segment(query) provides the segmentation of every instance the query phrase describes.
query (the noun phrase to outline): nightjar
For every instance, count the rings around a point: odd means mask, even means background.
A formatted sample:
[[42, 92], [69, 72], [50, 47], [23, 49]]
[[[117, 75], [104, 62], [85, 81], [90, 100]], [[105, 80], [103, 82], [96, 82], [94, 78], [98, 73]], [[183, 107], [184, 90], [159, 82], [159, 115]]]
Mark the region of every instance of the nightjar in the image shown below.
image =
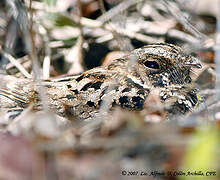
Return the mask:
[[176, 114], [178, 113], [183, 114], [194, 109], [194, 107], [200, 102], [196, 89], [192, 87], [190, 74], [192, 68], [202, 68], [198, 59], [192, 56], [184, 54], [181, 48], [171, 44], [159, 43], [157, 44], [147, 45], [141, 48], [135, 50], [123, 57], [115, 60], [106, 67], [98, 67], [87, 71], [77, 76], [71, 76], [57, 79], [42, 81], [40, 83], [30, 79], [18, 79], [11, 76], [0, 76], [2, 84], [0, 91], [0, 107], [9, 111], [17, 110], [18, 111], [23, 109], [32, 103], [35, 110], [42, 110], [42, 104], [39, 95], [39, 88], [42, 88], [46, 95], [49, 107], [55, 112], [62, 116], [72, 116], [81, 119], [93, 119], [103, 106], [107, 106], [107, 111], [111, 111], [116, 105], [126, 109], [134, 111], [142, 110], [144, 107], [144, 103], [153, 88], [158, 88], [160, 92], [160, 101], [165, 104], [172, 98], [172, 103], [168, 110], [169, 113]]

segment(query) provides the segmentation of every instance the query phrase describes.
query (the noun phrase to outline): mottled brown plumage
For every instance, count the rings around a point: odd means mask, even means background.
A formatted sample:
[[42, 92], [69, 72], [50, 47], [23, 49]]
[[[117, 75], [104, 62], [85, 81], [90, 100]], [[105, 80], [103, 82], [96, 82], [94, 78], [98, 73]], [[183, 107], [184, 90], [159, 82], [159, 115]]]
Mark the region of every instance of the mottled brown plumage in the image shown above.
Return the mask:
[[114, 60], [111, 64], [106, 67], [98, 67], [85, 72], [78, 76], [72, 76], [48, 81], [44, 81], [40, 84], [28, 79], [16, 79], [9, 76], [2, 76], [2, 80], [6, 82], [4, 87], [0, 91], [0, 104], [1, 108], [13, 109], [18, 108], [26, 108], [30, 103], [34, 102], [34, 108], [38, 110], [42, 108], [42, 104], [39, 99], [38, 90], [42, 85], [48, 100], [49, 107], [61, 116], [72, 116], [84, 119], [92, 118], [98, 113], [103, 102], [107, 101], [108, 110], [115, 106], [119, 106], [129, 110], [139, 110], [143, 109], [145, 100], [146, 100], [150, 91], [154, 88], [160, 88], [160, 94], [161, 102], [166, 103], [171, 99], [175, 99], [168, 111], [171, 113], [184, 113], [194, 108], [198, 101], [196, 90], [190, 86], [191, 80], [190, 73], [191, 67], [200, 68], [201, 66], [198, 60], [194, 57], [184, 54], [180, 47], [173, 45], [172, 44], [156, 44], [148, 45], [133, 51], [129, 54], [119, 59]]

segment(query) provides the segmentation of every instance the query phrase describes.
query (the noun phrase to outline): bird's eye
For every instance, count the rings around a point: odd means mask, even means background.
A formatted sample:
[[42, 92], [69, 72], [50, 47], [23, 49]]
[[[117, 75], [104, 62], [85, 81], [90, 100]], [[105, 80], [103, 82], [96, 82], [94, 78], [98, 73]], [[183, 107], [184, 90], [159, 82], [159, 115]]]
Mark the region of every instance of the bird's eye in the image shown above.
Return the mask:
[[145, 61], [144, 64], [146, 67], [154, 69], [159, 69], [159, 64], [155, 61]]

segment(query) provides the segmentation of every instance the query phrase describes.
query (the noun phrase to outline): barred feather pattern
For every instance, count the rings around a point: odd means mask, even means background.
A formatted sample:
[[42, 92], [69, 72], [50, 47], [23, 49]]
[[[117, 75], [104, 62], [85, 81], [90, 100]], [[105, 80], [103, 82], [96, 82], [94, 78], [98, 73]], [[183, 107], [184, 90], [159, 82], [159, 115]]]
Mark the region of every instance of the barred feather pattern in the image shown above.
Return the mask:
[[112, 110], [116, 106], [133, 111], [141, 111], [144, 107], [144, 103], [152, 89], [159, 87], [161, 103], [167, 104], [171, 98], [173, 102], [168, 110], [169, 113], [176, 114], [178, 113], [183, 114], [194, 109], [195, 106], [199, 103], [199, 99], [197, 95], [197, 89], [193, 88], [191, 81], [190, 73], [192, 68], [201, 68], [201, 64], [197, 58], [185, 54], [180, 47], [170, 44], [158, 43], [142, 47], [133, 51], [129, 54], [121, 58], [115, 60], [106, 67], [98, 67], [87, 71], [77, 76], [70, 76], [62, 78], [38, 82], [31, 79], [20, 79], [10, 76], [0, 75], [1, 82], [0, 97], [0, 108], [12, 111], [12, 109], [19, 111], [27, 107], [32, 103], [35, 110], [42, 110], [42, 103], [39, 96], [38, 89], [43, 88], [48, 100], [49, 107], [55, 112], [62, 116], [69, 116], [76, 117], [80, 119], [92, 119], [100, 110], [105, 101], [109, 101], [108, 106], [108, 110]]

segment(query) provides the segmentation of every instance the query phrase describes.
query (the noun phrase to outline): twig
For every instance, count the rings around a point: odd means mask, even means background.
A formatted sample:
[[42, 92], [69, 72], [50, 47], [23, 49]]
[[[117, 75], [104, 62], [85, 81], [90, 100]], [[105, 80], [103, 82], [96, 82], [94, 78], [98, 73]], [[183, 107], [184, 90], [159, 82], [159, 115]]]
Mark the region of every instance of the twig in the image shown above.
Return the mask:
[[181, 31], [174, 29], [172, 29], [168, 31], [167, 34], [170, 38], [171, 37], [179, 39], [187, 42], [193, 44], [199, 44], [200, 42], [201, 41], [196, 38], [192, 36], [191, 35]]
[[42, 38], [45, 44], [45, 54], [46, 54], [43, 61], [43, 79], [48, 79], [50, 76], [50, 72], [51, 56], [51, 49], [49, 45], [49, 40], [48, 35], [46, 30], [43, 26], [39, 26], [39, 30]]
[[3, 52], [3, 56], [4, 56], [18, 69], [24, 76], [28, 78], [32, 78], [32, 75], [27, 72], [26, 70], [14, 57], [7, 53], [3, 51], [1, 52]]
[[138, 3], [144, 1], [142, 0], [128, 0], [124, 1], [118, 5], [107, 12], [103, 14], [103, 15], [96, 19], [102, 22], [103, 23], [104, 23], [111, 19], [115, 16], [127, 9], [131, 6]]
[[173, 4], [172, 4], [166, 0], [161, 0], [165, 3], [163, 3], [170, 13], [184, 26], [184, 28], [194, 35], [194, 36], [200, 40], [203, 40], [207, 38], [207, 36], [206, 35], [202, 33], [198, 30], [188, 21], [184, 15], [183, 16], [179, 8], [179, 7]]
[[[29, 58], [27, 55], [24, 56], [20, 58], [17, 58], [16, 61], [18, 61], [26, 70], [26, 68], [30, 68], [30, 64], [31, 66]], [[6, 66], [6, 70], [9, 70], [15, 67], [15, 65], [11, 63], [8, 63]]]
[[68, 72], [70, 74], [80, 73], [84, 69], [83, 66], [84, 65], [83, 60], [83, 54], [82, 49], [83, 51], [83, 45], [84, 41], [83, 32], [82, 28], [83, 28], [81, 23], [82, 13], [81, 3], [80, 0], [77, 0], [78, 14], [79, 15], [75, 18], [77, 25], [78, 23], [79, 30], [79, 34], [80, 32], [77, 42], [73, 48], [73, 49], [77, 48], [77, 57], [76, 57], [72, 60], [71, 58], [72, 65]]
[[48, 79], [50, 76], [50, 65], [51, 59], [50, 61], [50, 56], [46, 55], [44, 58], [43, 63], [43, 79]]
[[82, 12], [81, 1], [79, 0], [77, 0], [78, 15], [79, 23], [79, 33], [80, 31], [79, 38], [80, 38], [79, 41], [79, 61], [82, 66], [83, 62], [83, 54], [82, 52], [83, 48], [82, 48], [84, 40], [82, 26], [81, 22], [80, 24], [80, 20], [82, 17]]
[[42, 103], [44, 110], [49, 111], [48, 106], [49, 108], [47, 97], [45, 92], [43, 87], [42, 85], [42, 81], [40, 77], [40, 66], [38, 61], [36, 49], [35, 44], [34, 34], [33, 27], [33, 13], [32, 4], [32, 0], [30, 0], [29, 8], [30, 16], [30, 26], [28, 36], [29, 34], [29, 41], [26, 42], [28, 43], [30, 48], [29, 52], [29, 56], [32, 62], [32, 67], [34, 75], [34, 78], [40, 86], [38, 87], [41, 87], [37, 89], [41, 98], [42, 102]]
[[163, 40], [158, 38], [154, 38], [150, 36], [149, 36], [139, 33], [137, 33], [133, 31], [127, 29], [121, 28], [117, 26], [115, 26], [111, 24], [111, 26], [107, 24], [107, 25], [104, 26], [104, 29], [109, 30], [113, 29], [112, 28], [118, 33], [122, 35], [124, 35], [130, 38], [133, 38], [143, 42], [150, 43], [155, 43]]
[[[123, 28], [117, 26], [110, 23], [110, 24], [103, 25], [103, 23], [97, 20], [93, 20], [83, 17], [82, 17], [80, 21], [80, 23], [84, 26], [86, 26], [92, 28], [104, 28], [105, 30], [112, 31], [113, 28], [118, 34], [124, 35], [130, 38], [134, 38], [143, 42], [149, 43], [154, 43], [160, 41], [160, 39], [149, 36], [139, 33], [137, 33], [133, 31]], [[75, 19], [73, 15], [73, 19], [75, 22]]]
[[[126, 43], [124, 42], [126, 39], [120, 36], [118, 32], [113, 28], [110, 29], [110, 30], [115, 40], [117, 41], [118, 47], [121, 50], [126, 50], [130, 51], [134, 49], [133, 48], [131, 44], [132, 43]], [[107, 13], [105, 9], [103, 0], [99, 0], [98, 3], [99, 1], [99, 5], [101, 10], [103, 14], [106, 14]], [[111, 21], [113, 19], [110, 19], [106, 21], [106, 25], [107, 23], [110, 27], [113, 23], [114, 24], [113, 22], [115, 22], [115, 20]], [[116, 21], [120, 21], [125, 23], [122, 24], [126, 23], [122, 20], [120, 14], [118, 17], [120, 18]]]

